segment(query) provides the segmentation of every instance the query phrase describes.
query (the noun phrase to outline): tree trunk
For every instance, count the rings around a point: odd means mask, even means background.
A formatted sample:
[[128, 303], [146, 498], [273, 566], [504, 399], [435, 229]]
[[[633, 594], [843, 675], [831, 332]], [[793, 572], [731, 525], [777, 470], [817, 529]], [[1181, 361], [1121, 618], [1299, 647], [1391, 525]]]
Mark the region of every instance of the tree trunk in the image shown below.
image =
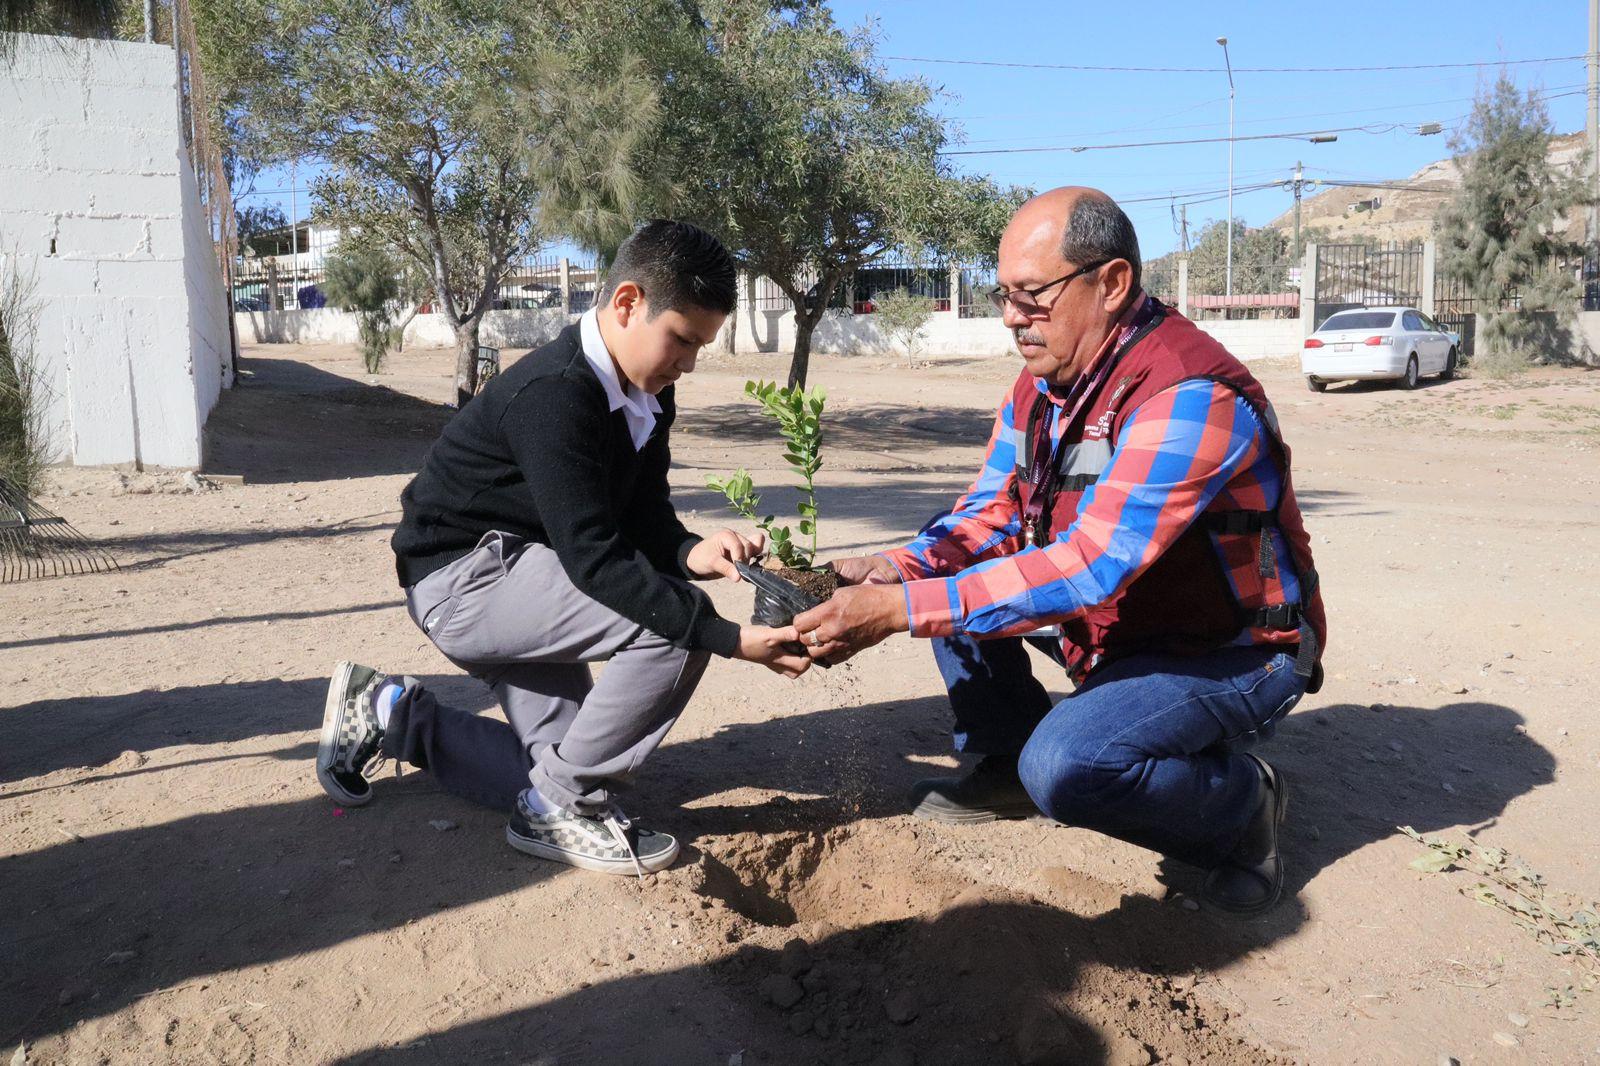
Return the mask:
[[419, 312], [421, 304], [412, 304], [409, 312], [396, 328], [395, 337], [397, 351], [404, 353], [404, 333]]
[[474, 397], [477, 385], [477, 351], [479, 343], [479, 330], [482, 319], [480, 315], [472, 315], [464, 319], [456, 326], [457, 354], [455, 375], [456, 397], [456, 406], [458, 410]]
[[787, 382], [789, 387], [804, 389], [808, 370], [812, 336], [821, 312], [814, 315], [797, 313], [795, 319], [795, 332], [794, 351]]

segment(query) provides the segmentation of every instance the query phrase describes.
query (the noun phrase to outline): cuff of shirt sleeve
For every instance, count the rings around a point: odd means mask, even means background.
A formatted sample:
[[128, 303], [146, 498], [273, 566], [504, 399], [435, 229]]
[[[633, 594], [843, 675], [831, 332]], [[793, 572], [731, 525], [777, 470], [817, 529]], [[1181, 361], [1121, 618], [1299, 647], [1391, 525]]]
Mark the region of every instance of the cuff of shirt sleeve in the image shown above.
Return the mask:
[[903, 583], [928, 576], [925, 568], [916, 554], [903, 547], [882, 551], [876, 554], [890, 562], [895, 568]]
[[676, 553], [676, 560], [678, 568], [682, 576], [691, 580], [704, 580], [688, 570], [687, 559], [690, 552], [704, 539], [696, 534], [689, 534], [687, 538], [679, 547]]
[[926, 638], [955, 636], [963, 632], [963, 615], [960, 604], [956, 578], [931, 578], [904, 582], [904, 586], [910, 633], [913, 637]]
[[741, 626], [718, 615], [712, 614], [700, 618], [693, 634], [693, 642], [695, 646], [726, 658], [733, 658], [738, 648]]

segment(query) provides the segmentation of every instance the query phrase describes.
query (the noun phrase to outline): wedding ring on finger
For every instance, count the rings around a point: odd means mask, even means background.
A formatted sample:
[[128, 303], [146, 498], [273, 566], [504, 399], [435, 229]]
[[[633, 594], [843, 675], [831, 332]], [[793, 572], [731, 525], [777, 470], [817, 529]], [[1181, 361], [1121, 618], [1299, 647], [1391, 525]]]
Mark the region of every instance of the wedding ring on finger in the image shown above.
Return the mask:
[[814, 630], [810, 635], [807, 642], [813, 647], [820, 647], [822, 643], [819, 635], [819, 631]]

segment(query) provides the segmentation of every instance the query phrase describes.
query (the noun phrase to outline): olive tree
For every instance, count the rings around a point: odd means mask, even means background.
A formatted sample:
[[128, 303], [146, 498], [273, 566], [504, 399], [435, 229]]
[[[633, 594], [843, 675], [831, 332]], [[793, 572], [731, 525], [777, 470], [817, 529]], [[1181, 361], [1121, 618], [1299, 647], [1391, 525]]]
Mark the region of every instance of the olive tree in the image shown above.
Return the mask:
[[[567, 183], [616, 183], [616, 173], [558, 165], [602, 153], [605, 141], [650, 116], [608, 115], [607, 108], [620, 95], [649, 95], [631, 70], [576, 69], [565, 59], [561, 0], [507, 6], [488, 0], [220, 0], [251, 28], [257, 47], [244, 92], [297, 155], [323, 165], [312, 189], [318, 218], [381, 243], [426, 273], [434, 306], [455, 332], [457, 400], [473, 395], [479, 331], [511, 263], [552, 234], [540, 207]], [[627, 205], [630, 188], [611, 189], [611, 200]]]
[[1000, 230], [1025, 191], [1000, 188], [988, 179], [956, 176], [944, 152], [949, 136], [932, 109], [934, 90], [922, 80], [889, 78], [875, 59], [876, 39], [868, 29], [841, 29], [821, 2], [770, 3], [765, 0], [707, 0], [687, 28], [700, 35], [693, 48], [667, 54], [683, 66], [660, 87], [664, 117], [653, 143], [654, 156], [671, 174], [653, 190], [672, 210], [722, 235], [750, 272], [770, 278], [795, 308], [795, 348], [787, 384], [804, 386], [813, 334], [837, 292], [855, 271], [887, 253], [900, 252], [934, 263], [954, 257], [993, 260]]

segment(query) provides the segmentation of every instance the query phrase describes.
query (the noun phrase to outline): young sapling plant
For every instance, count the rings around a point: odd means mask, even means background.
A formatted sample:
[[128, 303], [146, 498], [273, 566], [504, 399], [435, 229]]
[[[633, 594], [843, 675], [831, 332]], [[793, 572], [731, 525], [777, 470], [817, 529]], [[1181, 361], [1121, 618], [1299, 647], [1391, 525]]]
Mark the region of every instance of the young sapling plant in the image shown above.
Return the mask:
[[760, 513], [761, 498], [748, 471], [741, 468], [725, 479], [708, 478], [707, 487], [723, 495], [731, 509], [767, 533], [770, 557], [780, 565], [779, 574], [820, 601], [828, 599], [838, 584], [832, 572], [815, 568], [818, 545], [818, 509], [815, 479], [822, 466], [822, 416], [825, 406], [825, 392], [819, 387], [808, 389], [783, 387], [771, 382], [746, 382], [745, 393], [760, 404], [762, 414], [777, 422], [784, 442], [784, 457], [799, 481], [798, 521], [793, 530], [788, 525], [775, 525], [775, 515]]

